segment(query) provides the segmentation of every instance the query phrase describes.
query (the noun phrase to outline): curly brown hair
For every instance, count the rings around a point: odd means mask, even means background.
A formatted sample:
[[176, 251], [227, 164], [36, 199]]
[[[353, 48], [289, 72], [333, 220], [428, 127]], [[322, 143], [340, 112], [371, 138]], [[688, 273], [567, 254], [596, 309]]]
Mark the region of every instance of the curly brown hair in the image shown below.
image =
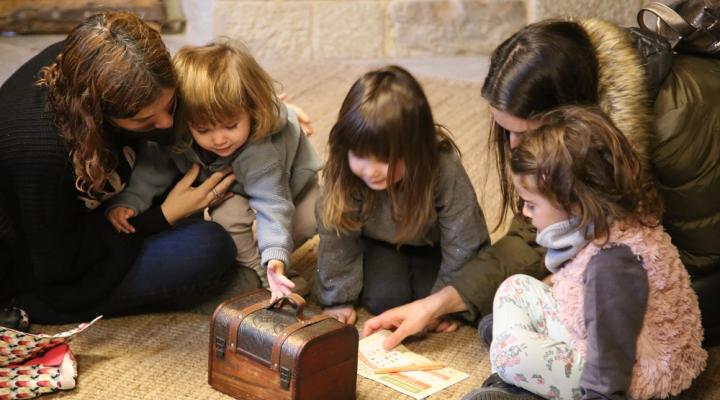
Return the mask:
[[[588, 239], [607, 239], [612, 222], [635, 222], [648, 226], [658, 226], [663, 209], [655, 188], [645, 169], [641, 160], [628, 140], [598, 107], [565, 106], [538, 116], [539, 127], [526, 135], [521, 144], [511, 152], [508, 172], [520, 177], [523, 185], [547, 198], [559, 208], [578, 217], [580, 230], [584, 232], [591, 223], [594, 231]], [[522, 211], [522, 200], [517, 198], [512, 206], [516, 216]]]
[[158, 99], [164, 89], [173, 89], [176, 84], [169, 53], [161, 39], [160, 34], [131, 12], [103, 12], [90, 17], [72, 30], [63, 43], [63, 49], [53, 63], [41, 69], [38, 85], [47, 88], [47, 97], [55, 125], [68, 148], [76, 177], [76, 188], [95, 198], [107, 193], [104, 189], [106, 180], [117, 164], [117, 155], [108, 145], [103, 129], [105, 118], [130, 118]]
[[367, 73], [354, 83], [342, 104], [337, 121], [331, 130], [329, 138], [329, 158], [322, 172], [325, 189], [325, 201], [322, 222], [327, 226], [332, 226], [340, 232], [351, 232], [360, 230], [363, 222], [376, 202], [377, 193], [366, 186], [364, 182], [353, 174], [348, 164], [348, 151], [360, 157], [373, 156], [389, 165], [388, 169], [387, 182], [395, 182], [396, 167], [400, 162], [405, 164], [404, 177], [397, 183], [387, 188], [397, 229], [395, 240], [399, 244], [415, 239], [424, 230], [433, 210], [433, 190], [436, 179], [441, 149], [459, 152], [446, 129], [434, 122], [430, 106], [419, 82], [405, 69], [395, 66], [388, 66]]

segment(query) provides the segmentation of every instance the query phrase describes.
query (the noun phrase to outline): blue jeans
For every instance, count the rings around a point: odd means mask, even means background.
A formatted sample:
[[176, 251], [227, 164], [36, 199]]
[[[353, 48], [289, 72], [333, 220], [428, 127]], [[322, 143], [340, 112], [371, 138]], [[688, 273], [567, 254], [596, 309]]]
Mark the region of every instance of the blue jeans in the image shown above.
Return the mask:
[[172, 228], [148, 238], [134, 265], [125, 277], [103, 302], [89, 309], [76, 312], [59, 311], [29, 294], [15, 299], [15, 305], [26, 310], [34, 323], [67, 323], [87, 320], [101, 314], [107, 316], [146, 312], [190, 306], [198, 303], [233, 280], [237, 269], [233, 264], [236, 253], [235, 246], [232, 240], [222, 227], [216, 223], [193, 219], [184, 221]]

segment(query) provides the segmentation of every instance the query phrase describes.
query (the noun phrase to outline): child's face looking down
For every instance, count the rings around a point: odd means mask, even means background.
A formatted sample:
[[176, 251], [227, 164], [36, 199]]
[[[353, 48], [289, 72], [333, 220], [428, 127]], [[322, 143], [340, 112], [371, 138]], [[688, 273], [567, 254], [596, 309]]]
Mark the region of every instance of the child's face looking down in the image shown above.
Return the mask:
[[212, 152], [221, 157], [229, 156], [246, 143], [250, 133], [251, 124], [249, 114], [244, 111], [224, 123], [206, 126], [190, 126], [190, 130], [194, 140], [199, 146], [208, 151]]
[[569, 214], [555, 205], [547, 198], [538, 193], [537, 190], [532, 190], [536, 187], [532, 178], [525, 177], [513, 174], [513, 183], [518, 194], [523, 201], [523, 207], [522, 211], [523, 215], [531, 219], [532, 224], [537, 229], [538, 233], [550, 225], [569, 219]]
[[[364, 157], [359, 157], [349, 150], [348, 155], [348, 161], [352, 173], [362, 180], [370, 189], [378, 191], [387, 189], [388, 185], [387, 179], [389, 166], [388, 163], [382, 162], [373, 156]], [[401, 161], [397, 163], [394, 175], [395, 183], [401, 180], [405, 171], [404, 161]]]

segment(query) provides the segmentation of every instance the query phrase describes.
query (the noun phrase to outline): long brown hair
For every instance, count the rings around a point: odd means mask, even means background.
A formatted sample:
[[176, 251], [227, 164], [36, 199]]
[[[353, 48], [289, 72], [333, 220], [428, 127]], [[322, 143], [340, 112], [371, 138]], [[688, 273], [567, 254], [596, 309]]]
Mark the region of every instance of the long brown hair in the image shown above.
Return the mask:
[[[360, 231], [364, 220], [376, 201], [377, 194], [351, 172], [348, 162], [349, 151], [360, 157], [374, 156], [380, 161], [388, 163], [387, 188], [397, 229], [395, 240], [398, 244], [418, 238], [433, 212], [433, 189], [435, 182], [440, 149], [458, 149], [445, 130], [434, 122], [429, 104], [421, 86], [409, 72], [397, 66], [388, 66], [367, 73], [353, 84], [341, 107], [337, 121], [330, 132], [329, 141], [329, 158], [322, 172], [325, 186], [325, 200], [323, 222], [341, 232]], [[395, 184], [395, 174], [399, 163], [404, 163], [405, 169], [402, 179]]]
[[[581, 232], [592, 223], [594, 231], [590, 239], [608, 237], [610, 225], [613, 221], [624, 222], [635, 222], [649, 226], [657, 226], [662, 213], [662, 206], [653, 184], [646, 172], [640, 158], [628, 140], [599, 108], [566, 106], [539, 116], [539, 127], [527, 135], [519, 146], [512, 150], [509, 165], [510, 173], [521, 176], [521, 182], [528, 182], [528, 189], [534, 190], [568, 213], [578, 216]], [[518, 199], [513, 205], [513, 211], [519, 215], [523, 202]]]
[[273, 80], [260, 66], [244, 44], [226, 39], [224, 41], [212, 43], [204, 46], [194, 46], [183, 47], [173, 58], [173, 65], [178, 78], [179, 95], [181, 99], [178, 111], [182, 121], [178, 129], [179, 137], [177, 149], [181, 151], [193, 141], [188, 126], [223, 124], [243, 110], [249, 113], [252, 129], [249, 139], [257, 141], [270, 134], [278, 122], [279, 110], [279, 103], [274, 94]]
[[109, 175], [117, 164], [116, 155], [108, 145], [103, 132], [103, 124], [106, 118], [127, 118], [132, 117], [159, 98], [164, 89], [174, 89], [175, 81], [169, 54], [158, 33], [132, 13], [122, 12], [104, 12], [90, 17], [72, 30], [65, 40], [62, 51], [53, 63], [41, 69], [38, 85], [46, 87], [49, 105], [58, 131], [68, 148], [76, 177], [76, 187], [94, 198], [105, 193], [104, 186]]
[[[598, 105], [598, 60], [590, 38], [581, 26], [576, 22], [560, 20], [548, 20], [529, 25], [514, 34], [495, 49], [492, 54], [489, 69], [482, 88], [482, 95], [492, 107], [525, 120], [559, 106], [572, 105]], [[495, 154], [496, 168], [501, 180], [502, 210], [496, 229], [502, 225], [514, 195], [506, 166], [510, 153], [509, 132], [493, 121], [487, 146]]]

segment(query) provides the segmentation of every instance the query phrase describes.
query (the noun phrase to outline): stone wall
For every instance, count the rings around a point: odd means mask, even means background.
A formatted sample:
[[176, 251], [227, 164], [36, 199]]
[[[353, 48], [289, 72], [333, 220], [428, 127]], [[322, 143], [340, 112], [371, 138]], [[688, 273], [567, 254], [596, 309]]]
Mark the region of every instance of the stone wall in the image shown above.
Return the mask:
[[635, 25], [635, 16], [638, 9], [650, 0], [229, 0], [216, 0], [206, 3], [212, 10], [212, 36], [227, 36], [244, 40], [258, 57], [307, 60], [314, 59], [365, 59], [397, 57], [453, 56], [489, 54], [500, 42], [529, 22], [564, 15], [601, 17], [623, 25]]
[[655, 1], [668, 4], [674, 0], [526, 0], [528, 7], [528, 15], [529, 21], [538, 21], [543, 19], [565, 15], [569, 15], [577, 17], [595, 17], [604, 19], [625, 26], [637, 26], [636, 17], [638, 11], [645, 5]]
[[524, 0], [384, 0], [370, 1], [348, 0], [272, 0], [266, 1], [216, 0], [214, 7], [214, 36], [223, 35], [243, 39], [259, 57], [305, 59], [409, 57], [440, 55], [471, 55], [488, 53], [503, 39], [524, 25], [527, 19], [527, 9]]

